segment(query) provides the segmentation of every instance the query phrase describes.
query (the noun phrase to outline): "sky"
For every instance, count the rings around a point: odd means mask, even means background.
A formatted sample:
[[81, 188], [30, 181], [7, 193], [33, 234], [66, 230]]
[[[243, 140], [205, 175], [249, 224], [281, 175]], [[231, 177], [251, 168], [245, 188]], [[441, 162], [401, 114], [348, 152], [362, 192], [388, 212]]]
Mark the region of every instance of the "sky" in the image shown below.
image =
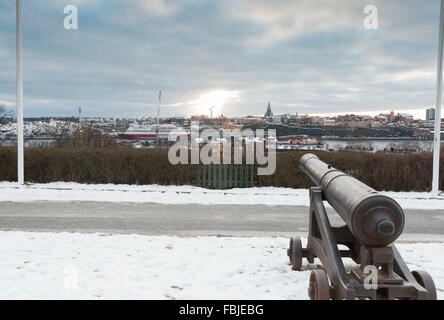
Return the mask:
[[[117, 117], [156, 116], [158, 93], [162, 89], [161, 116], [190, 116], [196, 114], [209, 114], [212, 105], [214, 115], [238, 116], [245, 115], [264, 115], [269, 100], [275, 114], [289, 113], [330, 115], [347, 113], [374, 114], [392, 110], [411, 113], [418, 117], [425, 118], [425, 109], [435, 104], [439, 17], [439, 0], [336, 0], [143, 0], [23, 0], [24, 102], [24, 117], [76, 115], [80, 105], [86, 117]], [[16, 85], [15, 0], [0, 0], [0, 103], [12, 110], [16, 109]], [[78, 8], [78, 30], [65, 30], [64, 25], [64, 7], [73, 4]], [[364, 28], [364, 7], [374, 5], [378, 11], [378, 29]]]

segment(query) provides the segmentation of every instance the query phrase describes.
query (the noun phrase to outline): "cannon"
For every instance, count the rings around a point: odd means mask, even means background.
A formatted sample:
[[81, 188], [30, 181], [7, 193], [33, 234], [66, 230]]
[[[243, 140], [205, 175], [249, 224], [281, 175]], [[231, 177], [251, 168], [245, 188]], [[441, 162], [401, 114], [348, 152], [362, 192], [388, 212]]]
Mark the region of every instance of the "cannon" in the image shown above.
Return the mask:
[[[311, 300], [351, 300], [360, 299], [383, 300], [391, 299], [408, 300], [437, 300], [436, 288], [430, 275], [424, 271], [410, 271], [393, 242], [402, 234], [405, 223], [405, 216], [403, 210], [395, 200], [379, 193], [350, 175], [340, 171], [321, 161], [315, 154], [305, 154], [300, 161], [300, 168], [317, 186], [310, 189], [309, 233], [305, 249], [299, 236], [290, 239], [290, 246], [287, 252], [293, 270], [303, 270], [303, 258], [313, 265], [317, 257], [322, 265], [311, 272], [309, 283], [308, 294]], [[331, 226], [324, 204], [326, 200], [344, 222], [344, 226], [336, 227]], [[343, 258], [350, 258], [351, 262], [345, 266]]]

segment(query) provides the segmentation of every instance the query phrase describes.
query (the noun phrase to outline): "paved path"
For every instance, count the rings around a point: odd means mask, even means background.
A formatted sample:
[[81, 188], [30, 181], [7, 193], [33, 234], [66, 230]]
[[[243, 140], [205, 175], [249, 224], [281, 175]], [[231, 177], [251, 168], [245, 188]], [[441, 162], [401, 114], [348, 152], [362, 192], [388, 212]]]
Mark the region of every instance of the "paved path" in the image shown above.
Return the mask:
[[[31, 231], [129, 233], [153, 235], [209, 235], [254, 236], [288, 236], [297, 234], [305, 235], [307, 231], [308, 219], [308, 208], [296, 206], [259, 206], [216, 205], [212, 206], [196, 205], [131, 204], [127, 203], [72, 202], [68, 203], [46, 202], [22, 203], [2, 202], [0, 206], [0, 230], [5, 231], [13, 230]], [[423, 240], [428, 241], [444, 241], [444, 213], [437, 210], [406, 210], [406, 226], [403, 239], [407, 241]], [[342, 220], [335, 214], [329, 214], [333, 225], [342, 225]]]

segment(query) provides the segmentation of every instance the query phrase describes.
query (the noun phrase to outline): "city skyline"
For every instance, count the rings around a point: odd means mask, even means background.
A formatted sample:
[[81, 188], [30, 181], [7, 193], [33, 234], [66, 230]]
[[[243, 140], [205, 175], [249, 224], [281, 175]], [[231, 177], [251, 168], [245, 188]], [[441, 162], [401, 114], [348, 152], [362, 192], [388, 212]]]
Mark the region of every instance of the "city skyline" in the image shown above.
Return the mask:
[[[209, 107], [215, 106], [214, 113], [234, 116], [263, 114], [267, 102], [271, 101], [274, 113], [329, 115], [352, 113], [372, 115], [392, 110], [411, 113], [418, 118], [425, 119], [425, 110], [434, 105], [439, 11], [439, 1], [435, 0], [413, 6], [418, 1], [374, 1], [379, 17], [378, 30], [366, 30], [363, 26], [365, 1], [337, 1], [334, 5], [327, 1], [279, 1], [271, 3], [264, 1], [180, 1], [86, 1], [74, 0], [67, 2], [45, 0], [38, 3], [23, 3], [23, 32], [25, 87], [25, 117], [75, 115], [75, 111], [81, 104], [87, 116], [131, 117], [136, 116], [155, 116], [158, 90], [163, 90], [162, 116], [190, 116], [194, 114], [209, 114]], [[0, 103], [15, 110], [15, 26], [14, 3], [2, 1], [0, 13], [0, 62]], [[69, 4], [77, 5], [79, 12], [79, 30], [64, 30], [63, 25], [63, 7]]]
[[[402, 110], [392, 109], [364, 112], [354, 112], [320, 113], [301, 113], [297, 112], [293, 113], [285, 113], [273, 112], [274, 109], [272, 109], [273, 114], [277, 116], [293, 116], [297, 115], [302, 116], [329, 118], [329, 117], [334, 118], [340, 116], [352, 115], [361, 116], [368, 116], [375, 117], [381, 115], [388, 115], [393, 112], [396, 115], [411, 115], [416, 120], [427, 120], [427, 115], [430, 109], [434, 112], [435, 108], [432, 106], [416, 110]], [[48, 115], [30, 116], [26, 118], [69, 118], [71, 117], [102, 118], [156, 118], [158, 114], [145, 114], [134, 116], [112, 116], [98, 115], [90, 116], [84, 112], [83, 107], [79, 106], [76, 110], [71, 110], [72, 113], [70, 113], [63, 115]], [[207, 113], [199, 113], [188, 115], [164, 115], [160, 114], [160, 119], [177, 118], [186, 118], [199, 117], [201, 116], [211, 118], [221, 118], [219, 117], [232, 118], [259, 117], [264, 118], [263, 114], [240, 114], [231, 116], [222, 114], [211, 114], [211, 108], [209, 108]], [[15, 114], [6, 108], [6, 112], [10, 113], [6, 117], [15, 119]], [[267, 106], [273, 107], [272, 106], [271, 102], [268, 102]]]

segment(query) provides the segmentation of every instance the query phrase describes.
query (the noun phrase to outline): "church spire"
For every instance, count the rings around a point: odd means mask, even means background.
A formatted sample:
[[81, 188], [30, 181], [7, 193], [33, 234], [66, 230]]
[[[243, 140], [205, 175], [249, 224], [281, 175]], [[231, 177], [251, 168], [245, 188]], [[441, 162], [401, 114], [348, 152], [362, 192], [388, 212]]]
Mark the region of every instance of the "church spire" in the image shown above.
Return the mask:
[[271, 118], [273, 115], [273, 113], [271, 109], [271, 104], [272, 103], [268, 102], [267, 112], [266, 112], [264, 117], [267, 118]]

